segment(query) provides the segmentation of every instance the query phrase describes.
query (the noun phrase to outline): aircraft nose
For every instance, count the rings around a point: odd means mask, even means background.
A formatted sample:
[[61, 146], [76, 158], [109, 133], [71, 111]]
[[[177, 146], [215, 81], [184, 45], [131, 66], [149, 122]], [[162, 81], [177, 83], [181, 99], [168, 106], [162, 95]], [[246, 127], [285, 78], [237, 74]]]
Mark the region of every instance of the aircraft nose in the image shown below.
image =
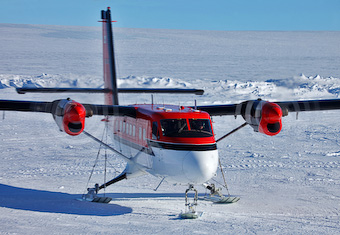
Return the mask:
[[218, 153], [217, 149], [212, 151], [191, 151], [184, 157], [183, 162], [183, 171], [186, 177], [189, 179], [190, 183], [197, 184], [203, 183], [207, 181], [213, 177], [216, 172], [218, 164]]

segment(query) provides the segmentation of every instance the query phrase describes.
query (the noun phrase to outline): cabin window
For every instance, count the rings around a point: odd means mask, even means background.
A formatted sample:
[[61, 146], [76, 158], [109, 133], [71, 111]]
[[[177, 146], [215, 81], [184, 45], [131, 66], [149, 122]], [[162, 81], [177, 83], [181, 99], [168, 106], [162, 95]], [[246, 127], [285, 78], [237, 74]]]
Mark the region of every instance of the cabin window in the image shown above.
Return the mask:
[[142, 139], [142, 129], [143, 128], [139, 127], [139, 139]]
[[158, 124], [157, 122], [153, 122], [152, 129], [152, 139], [159, 139]]
[[133, 127], [133, 135], [135, 138], [136, 133], [135, 135], [136, 128], [134, 124]]
[[146, 140], [146, 130], [147, 129], [143, 128], [143, 140]]
[[123, 122], [123, 127], [122, 132], [125, 133], [125, 130], [126, 124], [127, 123]]

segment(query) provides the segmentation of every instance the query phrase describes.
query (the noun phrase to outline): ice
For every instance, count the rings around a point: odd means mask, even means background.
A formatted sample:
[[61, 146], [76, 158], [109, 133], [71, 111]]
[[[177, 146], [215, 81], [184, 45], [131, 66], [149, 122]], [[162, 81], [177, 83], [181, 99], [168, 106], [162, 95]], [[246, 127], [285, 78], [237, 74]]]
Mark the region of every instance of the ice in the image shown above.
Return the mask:
[[[255, 133], [247, 126], [218, 144], [219, 152], [231, 196], [241, 196], [241, 201], [231, 205], [213, 205], [209, 202], [199, 201], [198, 210], [205, 212], [202, 217], [194, 221], [179, 220], [179, 213], [184, 209], [184, 193], [187, 186], [163, 182], [157, 192], [152, 191], [161, 182], [158, 178], [147, 176], [120, 182], [106, 189], [106, 196], [114, 198], [110, 204], [104, 205], [76, 201], [86, 190], [88, 178], [97, 155], [99, 146], [84, 135], [72, 137], [60, 132], [49, 114], [12, 112], [0, 113], [0, 143], [1, 148], [0, 181], [0, 211], [1, 233], [33, 234], [38, 233], [81, 234], [209, 234], [213, 233], [230, 234], [337, 234], [340, 228], [340, 153], [340, 134], [339, 111], [300, 113], [297, 121], [294, 113], [284, 118], [282, 131], [278, 136], [270, 137]], [[236, 32], [130, 29], [115, 29], [115, 45], [120, 87], [131, 87], [204, 88], [206, 92], [202, 97], [191, 95], [178, 96], [168, 95], [156, 95], [155, 102], [187, 105], [193, 105], [195, 98], [200, 105], [233, 103], [249, 99], [288, 100], [339, 98], [340, 76], [340, 32]], [[57, 99], [70, 97], [80, 102], [93, 103], [103, 103], [103, 95], [55, 94], [17, 94], [13, 88], [22, 86], [49, 87], [102, 87], [101, 46], [101, 29], [97, 27], [84, 27], [0, 24], [0, 99], [51, 101]], [[217, 139], [244, 122], [242, 118], [226, 117], [213, 117], [214, 128]], [[86, 120], [86, 130], [96, 136], [102, 136], [104, 126], [99, 117]], [[107, 177], [112, 178], [125, 167], [124, 162], [110, 154]], [[101, 154], [89, 185], [104, 181], [104, 156]], [[137, 96], [123, 94], [119, 97], [122, 104], [150, 102], [150, 95]], [[200, 196], [204, 196], [204, 189], [198, 187]], [[223, 182], [219, 172], [216, 181]]]

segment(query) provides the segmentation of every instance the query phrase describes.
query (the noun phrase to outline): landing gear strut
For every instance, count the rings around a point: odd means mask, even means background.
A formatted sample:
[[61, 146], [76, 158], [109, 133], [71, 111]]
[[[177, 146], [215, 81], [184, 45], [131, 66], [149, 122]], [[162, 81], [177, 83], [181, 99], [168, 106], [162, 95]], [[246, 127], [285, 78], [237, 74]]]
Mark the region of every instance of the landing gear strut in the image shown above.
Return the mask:
[[[196, 210], [197, 203], [198, 197], [198, 191], [193, 187], [195, 186], [190, 184], [188, 189], [186, 190], [185, 195], [185, 206], [186, 208], [185, 212], [180, 214], [180, 217], [183, 219], [195, 219], [202, 215], [202, 213], [198, 213]], [[189, 200], [188, 195], [188, 194], [190, 191], [194, 191], [194, 196], [192, 201]]]
[[221, 189], [220, 188], [216, 188], [215, 185], [216, 184], [205, 184], [203, 185], [207, 188], [206, 189], [210, 190], [210, 196], [217, 196], [221, 197], [224, 195], [221, 193]]

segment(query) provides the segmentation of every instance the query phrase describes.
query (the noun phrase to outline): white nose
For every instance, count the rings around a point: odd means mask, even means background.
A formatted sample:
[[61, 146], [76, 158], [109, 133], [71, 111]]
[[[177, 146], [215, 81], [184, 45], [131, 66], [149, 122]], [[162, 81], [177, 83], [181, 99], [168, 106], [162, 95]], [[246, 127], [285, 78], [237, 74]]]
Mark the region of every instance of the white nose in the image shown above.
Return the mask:
[[213, 150], [209, 151], [191, 151], [184, 157], [183, 162], [183, 171], [185, 176], [189, 179], [190, 183], [196, 184], [200, 184], [205, 182], [211, 179], [215, 174], [217, 169], [218, 163], [218, 150]]

